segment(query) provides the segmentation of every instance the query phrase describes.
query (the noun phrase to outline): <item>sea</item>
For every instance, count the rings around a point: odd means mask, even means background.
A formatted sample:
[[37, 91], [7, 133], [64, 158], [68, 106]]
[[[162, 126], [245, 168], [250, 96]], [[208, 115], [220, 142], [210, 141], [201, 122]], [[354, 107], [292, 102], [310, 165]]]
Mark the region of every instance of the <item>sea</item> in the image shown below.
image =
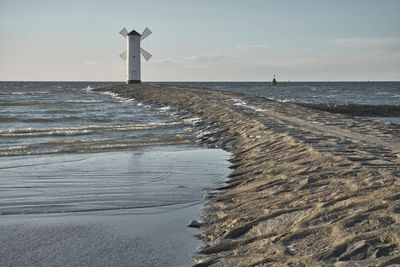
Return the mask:
[[[99, 86], [117, 84], [112, 82], [0, 82], [0, 266], [84, 265], [88, 266], [131, 265], [187, 266], [192, 264], [190, 256], [200, 242], [192, 236], [197, 233], [187, 229], [187, 223], [192, 219], [198, 219], [204, 199], [212, 190], [225, 182], [229, 174], [229, 153], [221, 150], [204, 148], [194, 142], [197, 136], [202, 135], [201, 118], [182, 113], [172, 106], [150, 106], [135, 99], [128, 99], [109, 92], [93, 90]], [[163, 84], [205, 88], [242, 93], [251, 96], [308, 106], [312, 108], [383, 121], [387, 123], [400, 124], [400, 82], [279, 82], [274, 86], [269, 82], [168, 82]]]
[[242, 93], [250, 96], [254, 96], [282, 102], [289, 102], [316, 109], [356, 116], [379, 120], [396, 124], [400, 124], [400, 82], [396, 81], [378, 82], [302, 82], [278, 81], [277, 85], [274, 85], [270, 82], [169, 82], [164, 84], [198, 87]]

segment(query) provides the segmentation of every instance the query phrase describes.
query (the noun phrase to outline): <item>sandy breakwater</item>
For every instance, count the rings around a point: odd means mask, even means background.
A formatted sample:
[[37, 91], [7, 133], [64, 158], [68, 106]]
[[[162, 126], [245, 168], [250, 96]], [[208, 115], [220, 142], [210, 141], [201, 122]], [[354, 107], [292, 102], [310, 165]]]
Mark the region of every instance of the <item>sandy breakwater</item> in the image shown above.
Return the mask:
[[400, 127], [392, 124], [335, 114], [286, 103], [281, 103], [234, 93], [194, 88], [142, 84], [138, 85], [119, 85], [103, 87], [97, 90], [107, 90], [151, 104], [173, 106], [203, 118], [209, 128], [207, 133], [199, 137], [199, 142], [211, 146], [218, 146], [231, 151], [232, 173], [226, 186], [216, 189], [220, 192], [209, 200], [204, 211], [200, 237], [204, 243], [194, 261], [200, 266], [318, 266], [323, 265], [356, 266], [400, 264]]

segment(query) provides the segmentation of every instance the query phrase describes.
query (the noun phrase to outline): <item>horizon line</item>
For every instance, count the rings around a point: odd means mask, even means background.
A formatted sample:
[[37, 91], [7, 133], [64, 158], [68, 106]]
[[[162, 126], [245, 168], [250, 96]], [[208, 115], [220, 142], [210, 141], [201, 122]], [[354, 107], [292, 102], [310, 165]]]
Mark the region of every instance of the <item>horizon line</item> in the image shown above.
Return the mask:
[[[142, 83], [157, 83], [161, 82], [165, 83], [172, 82], [192, 82], [196, 83], [207, 82], [223, 82], [227, 83], [232, 82], [232, 83], [237, 82], [237, 83], [242, 82], [266, 82], [270, 84], [271, 80], [206, 80], [202, 81], [196, 80], [184, 80], [180, 81], [176, 80], [167, 81], [163, 80], [158, 80], [154, 81], [142, 81]], [[125, 81], [106, 80], [100, 81], [102, 80], [0, 80], [0, 82], [100, 82], [125, 83]], [[400, 80], [279, 80], [276, 82], [333, 82], [400, 82]]]

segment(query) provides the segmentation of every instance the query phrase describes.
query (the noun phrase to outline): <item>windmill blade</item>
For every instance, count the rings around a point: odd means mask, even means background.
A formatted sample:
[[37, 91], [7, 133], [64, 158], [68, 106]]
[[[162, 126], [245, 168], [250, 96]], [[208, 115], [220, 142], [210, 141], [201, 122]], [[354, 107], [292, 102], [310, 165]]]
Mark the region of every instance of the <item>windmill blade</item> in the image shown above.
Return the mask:
[[126, 61], [127, 57], [127, 51], [124, 51], [123, 53], [119, 55], [122, 59], [122, 60]]
[[152, 33], [151, 30], [146, 27], [142, 34], [140, 38], [141, 41], [151, 34]]
[[151, 54], [142, 48], [140, 50], [142, 54], [146, 61], [150, 61], [149, 60], [152, 56]]
[[123, 28], [119, 33], [123, 36], [126, 37], [128, 33], [129, 32], [125, 29], [127, 28]]

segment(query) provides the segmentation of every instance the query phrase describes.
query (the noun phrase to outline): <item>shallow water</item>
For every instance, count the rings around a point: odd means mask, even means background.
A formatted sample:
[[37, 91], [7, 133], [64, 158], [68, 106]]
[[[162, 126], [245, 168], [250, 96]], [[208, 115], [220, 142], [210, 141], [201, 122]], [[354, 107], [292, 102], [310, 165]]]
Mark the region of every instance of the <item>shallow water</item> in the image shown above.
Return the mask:
[[120, 151], [97, 153], [44, 155], [3, 157], [0, 166], [0, 186], [2, 193], [0, 197], [0, 266], [7, 266], [134, 266], [192, 266], [191, 256], [201, 242], [193, 236], [197, 231], [187, 227], [190, 220], [198, 220], [206, 192], [224, 182], [229, 173], [228, 164], [229, 153], [218, 149], [208, 149], [185, 145], [175, 146], [147, 147], [130, 151]]
[[205, 191], [221, 184], [228, 175], [228, 153], [219, 149], [206, 149], [186, 145], [167, 147], [150, 147], [129, 151], [76, 154], [66, 154], [14, 157], [3, 157], [0, 163], [0, 187], [2, 191], [0, 198], [0, 214], [27, 214], [88, 211], [153, 207], [198, 202], [202, 202]]

